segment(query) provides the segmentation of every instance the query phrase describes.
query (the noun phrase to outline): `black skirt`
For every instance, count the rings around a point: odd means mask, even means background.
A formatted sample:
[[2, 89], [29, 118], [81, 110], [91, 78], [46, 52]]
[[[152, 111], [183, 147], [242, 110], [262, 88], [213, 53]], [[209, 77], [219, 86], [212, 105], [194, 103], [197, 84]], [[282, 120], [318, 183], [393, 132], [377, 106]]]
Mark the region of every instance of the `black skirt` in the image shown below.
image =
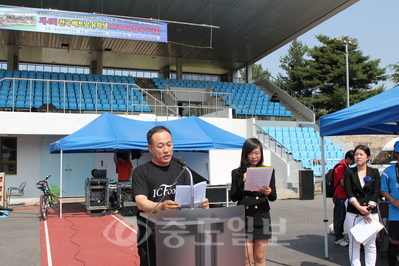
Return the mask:
[[263, 218], [263, 226], [258, 226], [254, 225], [254, 217], [248, 216], [246, 216], [245, 230], [246, 232], [246, 239], [252, 240], [253, 239], [271, 239], [272, 235], [272, 229], [271, 224], [270, 213], [269, 212], [262, 214]]

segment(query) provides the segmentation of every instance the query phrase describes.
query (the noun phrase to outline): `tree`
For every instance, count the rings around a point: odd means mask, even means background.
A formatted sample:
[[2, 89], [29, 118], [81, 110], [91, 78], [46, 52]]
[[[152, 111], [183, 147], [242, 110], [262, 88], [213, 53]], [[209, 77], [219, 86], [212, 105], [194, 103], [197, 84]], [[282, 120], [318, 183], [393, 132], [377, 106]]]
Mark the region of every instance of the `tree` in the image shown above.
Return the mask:
[[396, 84], [398, 85], [399, 83], [399, 62], [396, 63], [398, 64], [395, 64], [389, 65], [390, 69], [394, 71], [396, 72], [390, 75], [390, 79]]
[[[316, 117], [337, 111], [346, 107], [346, 64], [345, 45], [336, 40], [323, 35], [319, 35], [315, 37], [323, 44], [306, 50], [306, 54], [309, 58], [301, 61], [297, 58], [292, 68], [290, 64], [285, 64], [288, 75], [286, 80], [286, 84], [293, 84], [298, 82], [296, 91], [309, 100], [314, 105], [316, 113]], [[380, 59], [374, 60], [370, 60], [370, 56], [364, 56], [357, 45], [349, 45], [348, 49], [349, 55], [349, 76], [350, 98], [350, 104], [356, 103], [380, 93], [385, 90], [383, 86], [375, 89], [372, 85], [387, 79], [384, 68], [379, 68]], [[293, 51], [298, 50], [294, 55], [298, 56], [301, 46], [297, 44], [293, 46]], [[292, 54], [289, 54], [291, 59], [294, 58]], [[295, 76], [295, 80], [290, 79]], [[343, 39], [349, 39], [347, 36]]]
[[281, 83], [285, 86], [296, 92], [301, 96], [307, 97], [311, 96], [311, 91], [303, 84], [302, 79], [303, 74], [307, 67], [304, 57], [308, 49], [308, 47], [301, 42], [296, 39], [291, 43], [286, 56], [280, 58], [280, 67], [285, 70], [288, 76], [284, 76], [280, 73], [277, 78], [279, 83]]
[[[269, 69], [263, 70], [262, 64], [253, 64], [252, 67], [252, 81], [255, 82], [261, 81], [264, 80], [269, 80], [271, 75], [271, 73], [267, 70]], [[239, 73], [242, 79], [245, 80], [246, 80], [246, 70], [245, 68], [241, 70], [239, 70]]]

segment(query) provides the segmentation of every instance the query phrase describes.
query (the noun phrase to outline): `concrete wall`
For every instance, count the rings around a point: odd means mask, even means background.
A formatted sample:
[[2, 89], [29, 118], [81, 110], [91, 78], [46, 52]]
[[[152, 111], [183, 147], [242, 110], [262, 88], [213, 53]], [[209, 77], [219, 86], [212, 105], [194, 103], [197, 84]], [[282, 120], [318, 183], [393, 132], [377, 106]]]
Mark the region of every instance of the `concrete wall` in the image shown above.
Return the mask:
[[180, 102], [184, 101], [189, 102], [189, 101], [194, 102], [205, 102], [211, 100], [211, 94], [209, 89], [203, 89], [189, 88], [189, 91], [187, 88], [175, 87], [170, 87], [171, 90], [175, 93], [176, 97]]
[[278, 93], [280, 99], [287, 103], [297, 112], [302, 115], [309, 121], [314, 122], [315, 120], [315, 115], [313, 111], [307, 107], [302, 104], [298, 101], [292, 97], [286, 92], [282, 90], [278, 87], [269, 81], [268, 80], [264, 80], [259, 82], [255, 84], [268, 88], [271, 92], [276, 93]]
[[[18, 187], [23, 181], [27, 182], [24, 192], [25, 192], [24, 198], [38, 198], [41, 192], [37, 189], [35, 184], [40, 180], [41, 176], [41, 155], [42, 151], [41, 149], [42, 137], [22, 137], [17, 139], [17, 175], [5, 175], [5, 184], [6, 188], [11, 187]], [[11, 200], [17, 200], [22, 197], [11, 197]]]
[[394, 138], [398, 136], [395, 135], [348, 135], [344, 136], [337, 136], [339, 139], [347, 143], [349, 146], [354, 147], [360, 144], [361, 144], [365, 145], [369, 147], [371, 151], [371, 157], [373, 157], [382, 149], [385, 144]]

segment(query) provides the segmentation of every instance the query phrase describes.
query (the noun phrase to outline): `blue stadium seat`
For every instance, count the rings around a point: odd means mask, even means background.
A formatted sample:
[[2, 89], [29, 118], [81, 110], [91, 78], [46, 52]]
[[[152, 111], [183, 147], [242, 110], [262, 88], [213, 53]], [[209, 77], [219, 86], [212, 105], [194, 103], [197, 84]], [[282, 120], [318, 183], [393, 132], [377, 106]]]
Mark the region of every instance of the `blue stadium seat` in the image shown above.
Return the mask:
[[301, 153], [298, 151], [293, 151], [292, 154], [292, 159], [298, 161], [302, 160], [301, 159]]
[[317, 177], [321, 177], [321, 172], [322, 170], [321, 165], [316, 165], [314, 166], [313, 167], [313, 171], [315, 176]]
[[303, 168], [307, 169], [311, 169], [312, 167], [312, 165], [311, 160], [302, 160], [301, 164]]
[[15, 104], [15, 107], [18, 108], [25, 108], [25, 101], [23, 100], [17, 100]]
[[304, 140], [305, 144], [309, 145], [312, 144], [313, 140], [310, 138], [304, 138]]
[[326, 151], [331, 152], [335, 152], [334, 145], [326, 145], [325, 148]]
[[139, 106], [135, 105], [134, 107], [134, 111], [139, 112], [143, 111], [144, 107], [143, 109], [143, 106]]
[[297, 151], [299, 152], [299, 146], [295, 144], [291, 144], [291, 150], [292, 152]]
[[286, 145], [291, 145], [292, 141], [291, 138], [284, 138], [283, 140], [283, 144]]
[[85, 106], [86, 108], [84, 109], [89, 110], [95, 110], [94, 105], [91, 103], [86, 103]]
[[105, 103], [102, 104], [103, 110], [107, 110], [105, 111], [111, 110], [111, 108], [110, 104], [103, 104]]
[[69, 109], [74, 110], [78, 109], [77, 104], [76, 102], [69, 102]]

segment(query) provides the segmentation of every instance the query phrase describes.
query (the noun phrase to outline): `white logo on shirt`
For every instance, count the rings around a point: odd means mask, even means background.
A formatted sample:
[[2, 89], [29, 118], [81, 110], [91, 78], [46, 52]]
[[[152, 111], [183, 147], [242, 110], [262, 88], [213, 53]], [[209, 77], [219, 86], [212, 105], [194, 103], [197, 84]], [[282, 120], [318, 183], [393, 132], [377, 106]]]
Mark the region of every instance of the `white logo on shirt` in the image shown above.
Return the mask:
[[153, 197], [159, 197], [167, 195], [175, 194], [175, 189], [174, 187], [173, 189], [171, 185], [162, 184], [158, 189], [154, 189], [153, 193]]

